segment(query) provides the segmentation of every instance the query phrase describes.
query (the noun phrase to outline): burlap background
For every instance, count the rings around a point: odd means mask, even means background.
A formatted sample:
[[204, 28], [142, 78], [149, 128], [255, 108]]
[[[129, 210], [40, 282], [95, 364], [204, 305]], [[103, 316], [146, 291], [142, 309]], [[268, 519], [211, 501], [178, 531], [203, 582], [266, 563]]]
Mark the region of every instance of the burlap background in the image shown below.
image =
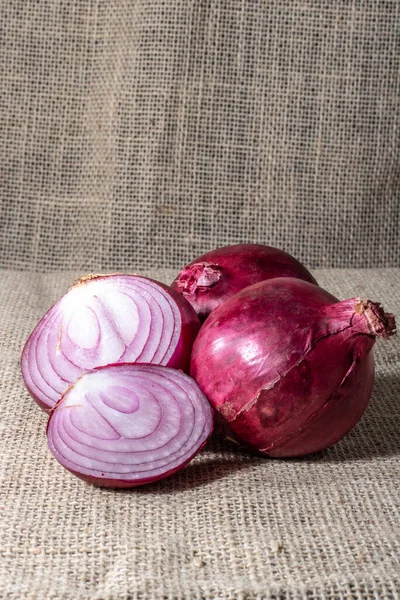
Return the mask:
[[4, 188], [0, 261], [5, 268], [47, 270], [60, 268], [107, 269], [178, 267], [201, 252], [221, 245], [243, 241], [270, 243], [287, 250], [311, 267], [354, 267], [399, 266], [400, 112], [399, 0], [47, 0], [4, 0], [1, 4], [1, 106], [0, 185]]
[[24, 389], [19, 372], [19, 351], [35, 323], [76, 277], [91, 271], [140, 270], [169, 283], [178, 268], [202, 251], [241, 240], [269, 243], [290, 251], [312, 268], [321, 284], [340, 297], [369, 296], [400, 316], [399, 190], [400, 2], [396, 0], [6, 0], [0, 3], [0, 325], [0, 481], [0, 598], [38, 600], [230, 599], [251, 600], [395, 600], [400, 598], [399, 453], [400, 340], [376, 344], [377, 378], [371, 405], [356, 429], [332, 449], [317, 456], [287, 461], [255, 459], [216, 439], [182, 472], [163, 482], [133, 491], [119, 492], [90, 487], [63, 470], [46, 449], [45, 418]]

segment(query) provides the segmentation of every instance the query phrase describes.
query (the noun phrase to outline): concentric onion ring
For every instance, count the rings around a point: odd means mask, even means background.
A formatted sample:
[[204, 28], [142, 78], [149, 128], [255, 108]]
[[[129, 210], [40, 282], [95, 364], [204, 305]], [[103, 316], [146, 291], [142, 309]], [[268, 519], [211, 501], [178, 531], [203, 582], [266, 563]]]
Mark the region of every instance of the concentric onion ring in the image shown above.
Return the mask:
[[35, 328], [28, 340], [23, 351], [21, 361], [22, 374], [28, 390], [41, 407], [47, 409], [52, 407], [71, 383], [75, 381], [82, 373], [95, 367], [120, 362], [135, 362], [159, 364], [187, 370], [192, 345], [200, 325], [194, 310], [180, 295], [161, 283], [136, 275], [109, 275], [105, 276], [90, 276], [80, 280], [48, 311]]
[[67, 469], [86, 481], [107, 487], [133, 487], [163, 478], [182, 468], [204, 445], [212, 430], [213, 422], [212, 410], [206, 398], [193, 379], [179, 371], [162, 366], [138, 364], [118, 364], [99, 368], [84, 374], [67, 391], [51, 413], [47, 429], [49, 448], [59, 462]]

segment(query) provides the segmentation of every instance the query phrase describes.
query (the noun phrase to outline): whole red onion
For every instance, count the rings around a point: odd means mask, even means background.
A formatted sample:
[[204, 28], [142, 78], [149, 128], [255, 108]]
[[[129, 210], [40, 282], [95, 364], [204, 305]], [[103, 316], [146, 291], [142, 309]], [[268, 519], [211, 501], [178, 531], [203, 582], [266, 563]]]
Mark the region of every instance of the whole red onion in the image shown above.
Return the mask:
[[200, 325], [197, 315], [188, 302], [173, 290], [161, 283], [137, 275], [114, 274], [89, 276], [80, 279], [45, 315], [32, 332], [23, 350], [21, 360], [22, 375], [29, 392], [40, 406], [45, 409], [51, 408], [70, 384], [74, 382], [83, 372], [98, 366], [121, 362], [153, 363], [188, 370], [191, 348]]
[[122, 488], [133, 487], [161, 479], [174, 473], [187, 464], [206, 442], [212, 430], [213, 422], [212, 410], [206, 398], [192, 378], [177, 370], [157, 365], [127, 364], [117, 364], [99, 368], [83, 374], [66, 392], [51, 412], [47, 428], [48, 442], [50, 450], [62, 465], [81, 479], [101, 486]]
[[276, 457], [298, 456], [322, 450], [334, 444], [353, 428], [363, 414], [371, 394], [374, 376], [374, 362], [371, 350], [377, 336], [386, 338], [395, 333], [395, 321], [393, 315], [384, 313], [379, 304], [354, 298], [340, 302], [333, 296], [321, 288], [298, 279], [280, 278], [262, 282], [244, 289], [213, 311], [200, 330], [193, 347], [191, 362], [191, 373], [217, 412], [224, 425], [228, 436], [263, 454]]
[[199, 257], [183, 268], [171, 286], [179, 292], [191, 303], [201, 320], [205, 319], [210, 312], [233, 295], [248, 286], [262, 281], [278, 277], [295, 277], [315, 284], [317, 283], [309, 271], [297, 260], [289, 254], [276, 248], [258, 244], [239, 244], [213, 250]]

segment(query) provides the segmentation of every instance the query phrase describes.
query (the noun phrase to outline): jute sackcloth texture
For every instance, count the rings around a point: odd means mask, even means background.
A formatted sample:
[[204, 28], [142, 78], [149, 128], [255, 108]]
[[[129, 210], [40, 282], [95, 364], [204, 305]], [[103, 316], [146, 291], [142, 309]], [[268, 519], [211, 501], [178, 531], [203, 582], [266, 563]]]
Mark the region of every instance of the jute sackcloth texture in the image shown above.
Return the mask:
[[[23, 343], [39, 318], [82, 272], [39, 275], [8, 271], [2, 273], [0, 282], [1, 436], [1, 467], [0, 598], [10, 600], [240, 599], [245, 600], [397, 600], [400, 596], [399, 537], [399, 395], [400, 339], [376, 342], [376, 384], [371, 402], [359, 425], [336, 446], [320, 454], [296, 460], [268, 460], [247, 455], [226, 442], [215, 439], [181, 472], [159, 483], [128, 491], [105, 490], [86, 484], [63, 469], [47, 450], [45, 431], [46, 417], [25, 391], [19, 372], [19, 356]], [[382, 301], [387, 309], [400, 315], [400, 269], [315, 271], [319, 282], [341, 298], [359, 296]], [[155, 271], [147, 273], [168, 283], [173, 277], [174, 271]]]
[[17, 0], [1, 2], [0, 71], [0, 178], [2, 210], [0, 216], [0, 267], [46, 271], [59, 268], [85, 270], [126, 269], [133, 259], [137, 268], [179, 267], [197, 255], [218, 246], [242, 241], [268, 243], [287, 250], [311, 267], [400, 267], [399, 237], [400, 61], [399, 39], [400, 3], [394, 0], [150, 0]]

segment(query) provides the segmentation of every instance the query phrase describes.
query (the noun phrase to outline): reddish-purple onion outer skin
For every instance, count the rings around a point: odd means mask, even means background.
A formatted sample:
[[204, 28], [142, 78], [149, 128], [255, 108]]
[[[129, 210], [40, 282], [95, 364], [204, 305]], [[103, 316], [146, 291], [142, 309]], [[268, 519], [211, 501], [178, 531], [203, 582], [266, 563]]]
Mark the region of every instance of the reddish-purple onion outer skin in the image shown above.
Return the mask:
[[[189, 301], [202, 321], [219, 305], [244, 288], [264, 280], [280, 277], [295, 277], [317, 285], [316, 280], [303, 264], [289, 254], [276, 248], [259, 244], [238, 244], [213, 250], [199, 257], [184, 267], [171, 285]], [[189, 293], [185, 288], [183, 282], [185, 275], [193, 266], [202, 263], [213, 266], [220, 272], [220, 279], [210, 287], [199, 285], [193, 293]]]
[[375, 340], [365, 317], [354, 312], [358, 298], [341, 302], [320, 287], [294, 278], [281, 278], [262, 282], [247, 288], [237, 294], [214, 311], [203, 325], [192, 349], [191, 373], [217, 412], [228, 436], [252, 450], [269, 456], [282, 457], [299, 456], [319, 451], [333, 445], [355, 426], [365, 409], [371, 393], [374, 379], [374, 363], [371, 350]]
[[[94, 477], [83, 474], [68, 467], [64, 464], [61, 465], [73, 475], [87, 483], [106, 488], [124, 489], [128, 489], [141, 486], [160, 481], [175, 474], [184, 468], [204, 447], [207, 443], [214, 429], [214, 418], [215, 414], [211, 406], [212, 423], [208, 435], [201, 445], [197, 447], [193, 454], [178, 466], [158, 476], [144, 478], [137, 481]], [[69, 390], [74, 385], [71, 385], [65, 392], [58, 402], [50, 411], [49, 417], [46, 428], [47, 436], [51, 425], [51, 420], [57, 409], [62, 403]], [[113, 367], [131, 367], [136, 365], [131, 363], [116, 363], [114, 364], [106, 365], [95, 368], [87, 373], [99, 371]], [[153, 365], [145, 363], [138, 363], [139, 366], [147, 367], [151, 367], [155, 366], [162, 369], [168, 369], [171, 368], [159, 365]]]
[[[179, 309], [182, 321], [182, 336], [173, 354], [170, 358], [166, 366], [173, 368], [180, 369], [187, 373], [190, 366], [190, 354], [191, 348], [199, 330], [201, 324], [195, 311], [190, 304], [183, 296], [169, 286], [153, 279], [137, 275], [133, 275], [135, 278], [147, 280], [157, 285], [165, 290], [176, 303]], [[26, 342], [23, 348], [20, 361], [22, 374], [26, 388], [31, 396], [41, 409], [45, 411], [49, 411], [54, 406], [47, 403], [37, 396], [33, 390], [28, 384], [24, 375], [24, 359], [31, 340], [35, 334], [36, 330], [48, 319], [50, 318], [58, 304], [62, 301], [64, 295], [48, 310], [35, 327]], [[74, 285], [84, 284], [93, 280], [107, 279], [116, 276], [129, 276], [129, 274], [116, 274], [98, 275], [91, 275], [84, 277], [77, 281]], [[93, 364], [93, 369], [97, 366]]]

